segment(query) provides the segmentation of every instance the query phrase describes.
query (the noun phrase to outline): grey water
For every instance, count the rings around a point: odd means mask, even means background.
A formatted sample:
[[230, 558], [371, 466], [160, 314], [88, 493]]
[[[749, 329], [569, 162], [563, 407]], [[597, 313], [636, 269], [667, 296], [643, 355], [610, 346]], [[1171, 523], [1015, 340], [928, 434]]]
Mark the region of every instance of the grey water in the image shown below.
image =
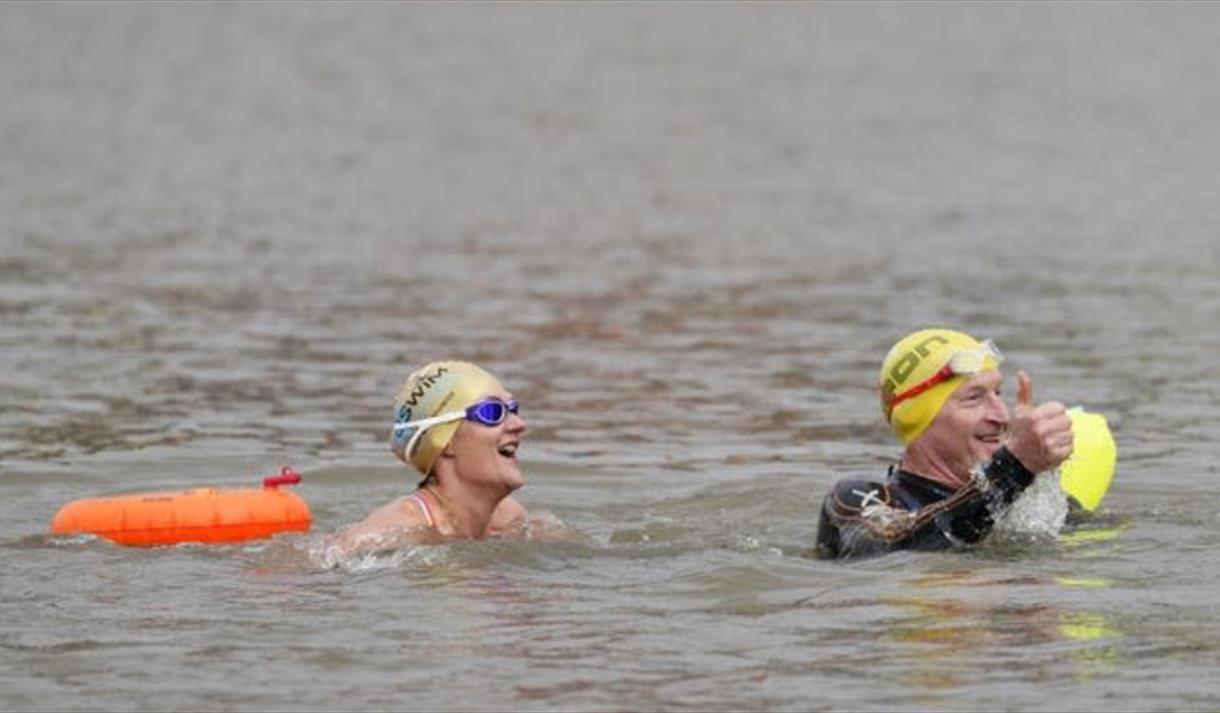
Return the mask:
[[[1211, 4], [567, 3], [0, 3], [0, 710], [1214, 710], [1220, 706], [1220, 503], [1215, 496], [1219, 366], [1220, 6]], [[1092, 523], [1054, 535], [1009, 536], [966, 552], [897, 554], [847, 565], [808, 558], [819, 500], [837, 477], [880, 473], [900, 450], [880, 417], [873, 384], [884, 350], [909, 329], [943, 323], [996, 339], [1012, 368], [1031, 372], [1036, 395], [1106, 414], [1120, 449], [1116, 481]], [[519, 398], [530, 426], [520, 454], [528, 482], [520, 499], [580, 534], [573, 542], [464, 542], [404, 549], [322, 567], [299, 552], [414, 485], [387, 448], [392, 396], [408, 371], [434, 358], [467, 358], [492, 369]], [[74, 498], [205, 485], [248, 487], [287, 464], [302, 472], [314, 531], [246, 544], [138, 549], [46, 534], [55, 510]]]

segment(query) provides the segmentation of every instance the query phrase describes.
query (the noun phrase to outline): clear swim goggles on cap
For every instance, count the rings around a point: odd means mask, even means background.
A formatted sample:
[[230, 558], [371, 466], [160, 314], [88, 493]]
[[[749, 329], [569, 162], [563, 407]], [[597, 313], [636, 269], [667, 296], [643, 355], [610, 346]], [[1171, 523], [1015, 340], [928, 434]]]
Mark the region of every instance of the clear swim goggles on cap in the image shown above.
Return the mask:
[[988, 358], [994, 359], [997, 364], [1003, 361], [1003, 356], [999, 349], [991, 339], [987, 339], [977, 348], [960, 350], [953, 354], [945, 365], [930, 377], [906, 390], [889, 398], [886, 409], [887, 420], [894, 409], [901, 402], [918, 396], [945, 381], [959, 375], [973, 375], [982, 372]]
[[462, 411], [454, 411], [419, 420], [396, 423], [393, 428], [393, 437], [397, 440], [410, 430], [414, 430], [404, 449], [404, 453], [410, 454], [417, 440], [431, 427], [445, 423], [461, 420], [472, 421], [492, 428], [504, 422], [509, 413], [517, 414], [519, 410], [518, 402], [514, 400], [504, 401], [495, 397], [490, 397], [473, 404]]

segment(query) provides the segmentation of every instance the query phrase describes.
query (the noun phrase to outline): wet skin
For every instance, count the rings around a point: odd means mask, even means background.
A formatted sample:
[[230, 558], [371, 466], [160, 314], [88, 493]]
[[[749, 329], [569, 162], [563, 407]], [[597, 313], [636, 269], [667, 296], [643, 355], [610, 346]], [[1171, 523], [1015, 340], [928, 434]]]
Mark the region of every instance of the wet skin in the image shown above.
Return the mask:
[[[510, 495], [525, 483], [516, 455], [528, 425], [520, 415], [509, 413], [503, 422], [494, 426], [463, 420], [433, 467], [433, 478], [415, 494], [425, 500], [434, 519], [432, 527], [417, 500], [408, 496], [397, 499], [373, 511], [369, 516], [338, 533], [338, 545], [348, 554], [390, 545], [403, 536], [435, 536], [477, 539], [511, 533], [521, 529], [528, 516], [525, 508]], [[495, 397], [507, 402], [513, 396], [498, 384], [482, 398]]]
[[1070, 455], [1072, 447], [1071, 425], [1063, 404], [1053, 401], [1034, 406], [1032, 380], [1024, 371], [1017, 372], [1018, 396], [1012, 415], [1002, 399], [1003, 376], [997, 369], [972, 376], [964, 381], [947, 400], [934, 421], [904, 452], [901, 468], [956, 488], [969, 482], [972, 468], [989, 461], [1001, 446], [1005, 446], [1030, 472], [1039, 473], [1057, 466]]

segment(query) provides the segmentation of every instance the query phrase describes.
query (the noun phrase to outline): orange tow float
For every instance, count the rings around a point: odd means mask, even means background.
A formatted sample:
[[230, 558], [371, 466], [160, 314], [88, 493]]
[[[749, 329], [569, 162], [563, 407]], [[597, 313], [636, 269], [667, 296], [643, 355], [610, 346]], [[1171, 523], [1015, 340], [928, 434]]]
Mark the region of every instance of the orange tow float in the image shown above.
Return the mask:
[[266, 477], [261, 488], [223, 490], [212, 487], [77, 500], [62, 507], [51, 521], [52, 534], [90, 533], [122, 545], [137, 546], [171, 545], [186, 542], [221, 543], [263, 538], [279, 532], [308, 530], [312, 524], [308, 504], [295, 493], [279, 489], [280, 485], [294, 485], [300, 482], [301, 475], [289, 467], [284, 467], [280, 474]]

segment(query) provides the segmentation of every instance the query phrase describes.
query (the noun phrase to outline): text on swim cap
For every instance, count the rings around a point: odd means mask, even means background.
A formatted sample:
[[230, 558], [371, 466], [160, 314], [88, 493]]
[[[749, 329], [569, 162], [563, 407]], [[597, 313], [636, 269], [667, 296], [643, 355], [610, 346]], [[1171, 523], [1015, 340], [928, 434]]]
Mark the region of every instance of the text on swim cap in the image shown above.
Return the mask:
[[938, 342], [948, 345], [949, 341], [941, 335], [932, 335], [915, 345], [913, 349], [902, 356], [889, 371], [882, 388], [883, 403], [888, 404], [895, 394], [899, 385], [905, 382], [906, 380], [922, 361], [931, 354], [928, 345], [934, 342]]
[[435, 372], [421, 376], [412, 390], [406, 397], [396, 413], [396, 421], [400, 423], [410, 421], [412, 414], [412, 410], [427, 391], [435, 385], [444, 374], [449, 373], [449, 369], [444, 366], [438, 366]]

